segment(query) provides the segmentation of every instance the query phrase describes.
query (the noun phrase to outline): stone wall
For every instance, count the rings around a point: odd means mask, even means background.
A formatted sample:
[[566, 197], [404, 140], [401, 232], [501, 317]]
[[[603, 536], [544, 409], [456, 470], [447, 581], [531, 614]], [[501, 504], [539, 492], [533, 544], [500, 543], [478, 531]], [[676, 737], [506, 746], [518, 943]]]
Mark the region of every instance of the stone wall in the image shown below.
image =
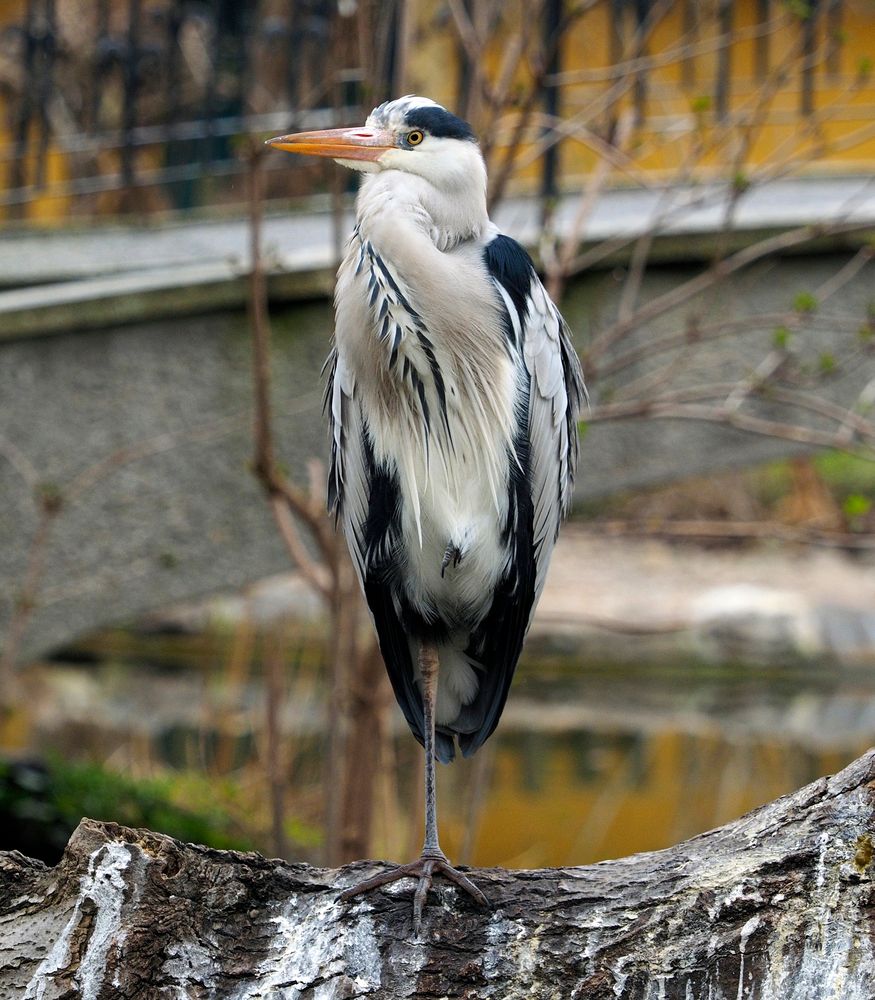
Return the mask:
[[[19, 654], [24, 660], [98, 626], [122, 620], [172, 601], [236, 587], [289, 566], [248, 465], [252, 450], [249, 340], [244, 314], [224, 313], [1, 341], [0, 359], [0, 637], [6, 629], [27, 572], [39, 519], [38, 496], [60, 505], [41, 553], [35, 605]], [[799, 446], [715, 425], [681, 420], [641, 419], [594, 424], [583, 437], [578, 499], [604, 497], [618, 491], [752, 463], [798, 450]], [[670, 387], [731, 380], [747, 375], [774, 345], [773, 323], [757, 326], [756, 315], [789, 310], [798, 291], [815, 290], [849, 260], [847, 255], [772, 260], [696, 306], [706, 320], [753, 317], [732, 336], [686, 348], [658, 359]], [[322, 300], [275, 309], [275, 405], [281, 457], [295, 476], [302, 476], [306, 459], [325, 454], [320, 371], [331, 333], [331, 304]], [[798, 342], [815, 370], [820, 357], [833, 355], [840, 363], [819, 390], [838, 402], [851, 402], [875, 373], [875, 364], [865, 352], [845, 363], [842, 352], [871, 299], [871, 264], [820, 309]], [[564, 309], [582, 347], [592, 329], [614, 312], [621, 274], [602, 271], [580, 280], [569, 291]], [[620, 399], [624, 385], [647, 374], [654, 362], [644, 362], [593, 384], [593, 399]], [[696, 273], [678, 266], [651, 269], [643, 283], [643, 302]], [[618, 349], [683, 328], [688, 306], [649, 324]], [[771, 403], [759, 408], [768, 417]]]

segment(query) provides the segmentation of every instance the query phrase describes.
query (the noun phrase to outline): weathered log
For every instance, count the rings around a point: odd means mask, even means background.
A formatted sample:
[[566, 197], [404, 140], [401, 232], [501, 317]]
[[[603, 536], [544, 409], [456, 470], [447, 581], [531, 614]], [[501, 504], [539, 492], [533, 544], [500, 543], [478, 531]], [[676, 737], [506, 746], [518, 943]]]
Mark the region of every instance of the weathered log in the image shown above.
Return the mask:
[[475, 876], [494, 906], [483, 912], [450, 886], [439, 885], [430, 893], [421, 940], [411, 934], [411, 884], [402, 882], [347, 906], [337, 901], [337, 891], [380, 865], [363, 862], [333, 871], [180, 843], [159, 834], [84, 819], [54, 870], [14, 852], [0, 856], [0, 995], [4, 998], [275, 998], [329, 1000], [354, 997], [573, 1000], [672, 1000], [870, 1000], [875, 994], [875, 922], [873, 918], [873, 815], [875, 811], [875, 751], [870, 751], [836, 776], [823, 778], [728, 825], [666, 850], [578, 868], [526, 871], [480, 870]]

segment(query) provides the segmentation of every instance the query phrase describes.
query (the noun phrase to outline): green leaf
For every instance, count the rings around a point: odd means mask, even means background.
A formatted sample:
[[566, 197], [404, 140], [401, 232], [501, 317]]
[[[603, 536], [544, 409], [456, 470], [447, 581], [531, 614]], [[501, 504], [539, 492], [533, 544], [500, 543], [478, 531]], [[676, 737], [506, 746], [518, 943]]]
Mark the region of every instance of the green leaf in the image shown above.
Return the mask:
[[806, 20], [811, 16], [812, 10], [811, 4], [805, 0], [785, 0], [785, 5], [790, 13], [802, 20]]
[[822, 374], [829, 374], [836, 370], [837, 364], [835, 356], [828, 352], [822, 352], [818, 360], [819, 369]]
[[742, 194], [750, 188], [751, 182], [747, 174], [740, 170], [733, 175], [732, 182], [732, 186], [735, 192], [739, 194]]
[[869, 513], [872, 508], [872, 500], [864, 495], [857, 493], [847, 495], [842, 505], [843, 512], [849, 518], [855, 518], [863, 516]]
[[815, 311], [818, 307], [818, 301], [815, 295], [808, 291], [801, 291], [794, 297], [793, 304], [794, 310], [801, 313], [810, 313]]
[[775, 328], [773, 332], [773, 343], [776, 348], [781, 349], [786, 349], [788, 346], [792, 335], [790, 329], [787, 327], [782, 325]]
[[589, 428], [589, 424], [584, 420], [579, 420], [577, 426], [579, 440], [583, 440], [588, 432]]

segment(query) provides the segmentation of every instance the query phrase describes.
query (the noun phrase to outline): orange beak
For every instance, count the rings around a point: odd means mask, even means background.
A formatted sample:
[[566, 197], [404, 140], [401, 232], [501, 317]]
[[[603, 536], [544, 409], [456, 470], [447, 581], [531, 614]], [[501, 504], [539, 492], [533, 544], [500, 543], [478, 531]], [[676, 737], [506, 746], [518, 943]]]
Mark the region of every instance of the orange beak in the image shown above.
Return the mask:
[[335, 158], [333, 159], [376, 161], [387, 150], [396, 147], [391, 135], [388, 131], [363, 127], [324, 130], [298, 133], [273, 138], [266, 141], [267, 145], [294, 153]]

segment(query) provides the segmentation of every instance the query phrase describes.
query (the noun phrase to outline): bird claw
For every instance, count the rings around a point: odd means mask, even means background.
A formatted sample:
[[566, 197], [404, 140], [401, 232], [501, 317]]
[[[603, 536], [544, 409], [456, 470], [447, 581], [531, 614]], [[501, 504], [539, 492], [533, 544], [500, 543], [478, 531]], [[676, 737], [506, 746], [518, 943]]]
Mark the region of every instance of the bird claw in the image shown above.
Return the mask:
[[431, 887], [434, 875], [440, 873], [473, 898], [479, 906], [488, 907], [488, 900], [481, 890], [465, 875], [453, 867], [443, 855], [423, 854], [419, 859], [373, 877], [343, 891], [338, 898], [342, 901], [347, 901], [355, 896], [404, 878], [417, 878], [418, 882], [413, 899], [413, 919], [415, 935], [420, 936], [423, 912], [428, 892]]
[[443, 558], [441, 566], [441, 576], [443, 579], [445, 571], [452, 561], [453, 569], [457, 568], [461, 561], [463, 556], [462, 550], [452, 542], [447, 545]]
[[428, 891], [432, 883], [432, 873], [434, 866], [434, 862], [428, 860], [422, 866], [418, 884], [414, 894], [413, 905], [413, 922], [415, 935], [419, 938], [421, 931], [423, 910], [426, 900]]

